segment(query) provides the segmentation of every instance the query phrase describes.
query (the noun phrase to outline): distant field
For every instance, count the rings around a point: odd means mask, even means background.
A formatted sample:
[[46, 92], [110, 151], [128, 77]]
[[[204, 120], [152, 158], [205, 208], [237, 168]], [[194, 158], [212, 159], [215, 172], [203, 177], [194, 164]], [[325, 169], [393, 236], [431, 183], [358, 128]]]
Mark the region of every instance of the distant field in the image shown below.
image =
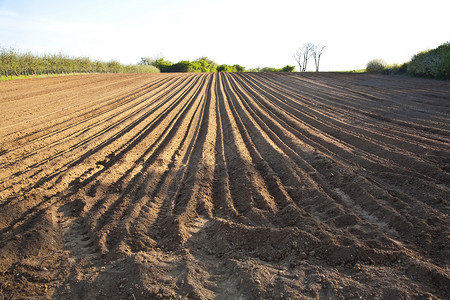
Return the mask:
[[105, 74], [43, 78], [0, 82], [0, 299], [46, 297], [61, 299], [147, 299], [152, 297], [202, 299], [306, 299], [447, 298], [450, 293], [450, 82], [391, 76], [343, 73], [163, 73], [159, 74]]

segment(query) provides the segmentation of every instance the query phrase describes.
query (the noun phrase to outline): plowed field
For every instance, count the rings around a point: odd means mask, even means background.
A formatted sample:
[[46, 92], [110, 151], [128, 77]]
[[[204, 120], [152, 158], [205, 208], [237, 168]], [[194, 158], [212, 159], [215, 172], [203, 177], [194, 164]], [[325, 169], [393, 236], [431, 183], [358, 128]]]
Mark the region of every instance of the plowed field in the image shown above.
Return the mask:
[[0, 298], [117, 299], [181, 298], [208, 299], [355, 299], [449, 298], [450, 289], [450, 82], [365, 74], [303, 73], [223, 73], [219, 74], [124, 74], [71, 76], [6, 82], [0, 84]]

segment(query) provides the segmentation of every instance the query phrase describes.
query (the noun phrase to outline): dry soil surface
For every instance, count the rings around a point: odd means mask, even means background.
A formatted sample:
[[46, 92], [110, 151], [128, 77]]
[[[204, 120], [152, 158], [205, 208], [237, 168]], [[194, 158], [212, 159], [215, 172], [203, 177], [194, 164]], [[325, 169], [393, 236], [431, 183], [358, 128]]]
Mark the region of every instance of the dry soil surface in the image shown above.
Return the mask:
[[115, 299], [183, 298], [196, 299], [449, 299], [450, 288], [450, 82], [365, 74], [299, 73], [223, 73], [217, 74], [85, 75], [2, 82], [0, 88], [0, 298]]

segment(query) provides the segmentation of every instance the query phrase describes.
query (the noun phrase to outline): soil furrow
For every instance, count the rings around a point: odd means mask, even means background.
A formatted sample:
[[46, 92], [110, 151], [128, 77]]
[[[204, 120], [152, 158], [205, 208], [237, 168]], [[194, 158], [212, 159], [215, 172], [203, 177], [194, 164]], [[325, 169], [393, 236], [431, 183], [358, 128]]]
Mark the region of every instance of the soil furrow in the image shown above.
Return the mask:
[[317, 299], [386, 299], [446, 299], [450, 291], [450, 137], [449, 83], [398, 76], [333, 73], [168, 73], [162, 74], [98, 74], [15, 81], [0, 83], [0, 258], [0, 295], [6, 298], [103, 299], [107, 298], [140, 299]]

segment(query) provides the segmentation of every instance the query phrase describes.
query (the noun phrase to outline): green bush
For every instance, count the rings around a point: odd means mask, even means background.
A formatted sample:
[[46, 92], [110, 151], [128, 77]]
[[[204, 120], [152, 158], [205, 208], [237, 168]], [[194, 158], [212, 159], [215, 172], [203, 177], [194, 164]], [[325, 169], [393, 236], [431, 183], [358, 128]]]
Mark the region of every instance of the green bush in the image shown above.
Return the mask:
[[286, 65], [286, 66], [280, 69], [275, 68], [271, 67], [265, 67], [259, 70], [259, 72], [293, 72], [295, 70], [295, 66]]
[[260, 72], [261, 70], [261, 68], [259, 67], [257, 68], [252, 68], [247, 70], [246, 72]]
[[211, 60], [206, 57], [203, 57], [196, 60], [197, 61], [192, 61], [190, 64], [190, 68], [192, 72], [216, 72], [217, 68], [217, 64]]
[[404, 63], [399, 66], [394, 68], [394, 73], [397, 74], [406, 74], [407, 72], [407, 68], [409, 64], [410, 63], [406, 62]]
[[383, 70], [383, 74], [390, 75], [400, 75], [405, 74], [407, 73], [407, 69], [408, 63], [404, 63], [401, 65], [396, 64], [385, 66], [387, 67]]
[[125, 72], [128, 73], [159, 73], [160, 71], [159, 69], [151, 65], [141, 65], [137, 64], [139, 65], [129, 65], [125, 66]]
[[280, 69], [279, 72], [293, 72], [295, 70], [295, 66], [286, 65], [286, 66]]
[[264, 67], [259, 71], [262, 72], [278, 72], [279, 70], [279, 69], [271, 67]]
[[217, 72], [217, 64], [211, 60], [206, 57], [203, 57], [191, 62], [187, 60], [181, 61], [175, 64], [169, 61], [166, 61], [162, 58], [157, 59], [155, 60], [151, 60], [147, 58], [141, 58], [140, 65], [147, 65], [149, 64], [157, 68], [162, 72]]
[[233, 64], [233, 68], [237, 71], [235, 72], [245, 72], [245, 67], [244, 67], [240, 65], [236, 64], [234, 66]]
[[237, 72], [237, 70], [235, 66], [225, 65], [227, 64], [222, 64], [217, 67], [217, 71], [220, 72]]
[[448, 42], [441, 45], [435, 49], [424, 51], [414, 55], [407, 68], [407, 72], [412, 75], [422, 77], [434, 78], [439, 79], [450, 79], [450, 43]]
[[381, 59], [373, 59], [367, 63], [366, 70], [367, 72], [372, 73], [380, 73], [384, 71], [387, 65], [385, 61]]
[[169, 61], [165, 61], [162, 57], [151, 62], [151, 65], [157, 68], [162, 72], [170, 72], [169, 70], [173, 64], [173, 63]]
[[179, 62], [167, 67], [163, 72], [192, 72], [191, 66], [189, 61], [181, 61]]

